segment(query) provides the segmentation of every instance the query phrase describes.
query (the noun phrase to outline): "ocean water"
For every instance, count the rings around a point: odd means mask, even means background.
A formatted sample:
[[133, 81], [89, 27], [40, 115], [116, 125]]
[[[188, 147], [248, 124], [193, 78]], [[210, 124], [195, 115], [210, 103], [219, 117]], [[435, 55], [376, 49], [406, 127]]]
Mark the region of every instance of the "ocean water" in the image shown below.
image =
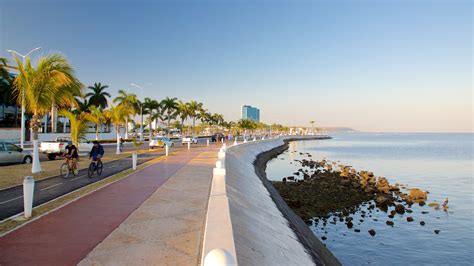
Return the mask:
[[[386, 225], [387, 213], [374, 211], [371, 218], [366, 217], [362, 223], [354, 223], [354, 228], [348, 229], [344, 223], [328, 224], [323, 228], [321, 224], [309, 226], [318, 238], [327, 237], [324, 243], [344, 265], [474, 265], [474, 230], [473, 215], [474, 201], [473, 172], [474, 134], [432, 134], [347, 133], [331, 135], [334, 139], [291, 142], [290, 149], [268, 163], [266, 173], [269, 180], [280, 180], [296, 171], [300, 167], [289, 163], [295, 159], [308, 158], [293, 151], [311, 153], [313, 161], [324, 158], [357, 168], [355, 169], [373, 171], [375, 175], [386, 177], [391, 184], [397, 183], [408, 184], [409, 188], [419, 188], [430, 192], [426, 203], [435, 202], [442, 203], [446, 197], [450, 200], [446, 211], [442, 209], [436, 210], [426, 205], [421, 207], [417, 203], [412, 206], [414, 222], [406, 222], [407, 215], [395, 215], [393, 227]], [[371, 228], [377, 232], [374, 238], [367, 233]], [[357, 213], [353, 216], [354, 221], [359, 221], [360, 217]], [[440, 230], [439, 234], [435, 234], [433, 230]], [[419, 224], [423, 219], [425, 226]], [[422, 211], [429, 212], [422, 215]], [[353, 230], [360, 229], [359, 233]]]

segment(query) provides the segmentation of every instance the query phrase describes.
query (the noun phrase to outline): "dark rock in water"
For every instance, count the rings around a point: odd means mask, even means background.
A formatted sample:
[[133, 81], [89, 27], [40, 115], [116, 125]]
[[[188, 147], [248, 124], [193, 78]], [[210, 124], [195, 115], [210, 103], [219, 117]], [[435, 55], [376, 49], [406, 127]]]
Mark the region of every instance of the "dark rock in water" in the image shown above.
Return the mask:
[[295, 172], [292, 174], [297, 175], [299, 176], [301, 174], [299, 172]]
[[288, 175], [287, 180], [295, 180], [295, 177], [293, 176], [289, 176]]
[[325, 240], [328, 238], [324, 236], [320, 239]]
[[425, 201], [420, 201], [419, 204], [419, 206], [424, 206], [425, 205]]
[[394, 217], [395, 216], [391, 214], [387, 216], [390, 218], [393, 219]]
[[286, 183], [287, 179], [288, 178], [282, 178], [282, 182], [285, 183]]
[[389, 220], [388, 221], [387, 219], [386, 224], [390, 226], [394, 226], [394, 222]]
[[361, 224], [363, 222], [365, 221], [362, 219], [359, 220]]
[[368, 231], [371, 236], [375, 236], [376, 235], [376, 231], [373, 229], [371, 229]]
[[424, 226], [425, 224], [425, 222], [424, 221], [420, 221], [420, 225]]
[[378, 221], [378, 219], [376, 218], [374, 218], [373, 221]]
[[354, 229], [355, 232], [360, 232], [360, 229]]
[[407, 216], [407, 221], [410, 222], [414, 221], [414, 220], [410, 215], [408, 218]]
[[422, 211], [421, 213], [424, 214], [428, 214], [430, 212], [426, 211]]
[[399, 214], [404, 214], [405, 212], [405, 207], [401, 204], [397, 204], [395, 207], [395, 212]]
[[312, 224], [313, 226], [313, 220], [309, 219], [310, 220], [306, 220], [306, 224], [311, 226]]
[[353, 227], [353, 223], [350, 221], [349, 220], [346, 224], [349, 229]]
[[393, 210], [389, 212], [391, 213], [390, 214], [394, 216], [397, 212], [398, 211]]
[[407, 214], [408, 213], [412, 213], [414, 211], [410, 209], [406, 209]]
[[440, 232], [440, 230], [434, 230], [435, 234], [439, 234]]

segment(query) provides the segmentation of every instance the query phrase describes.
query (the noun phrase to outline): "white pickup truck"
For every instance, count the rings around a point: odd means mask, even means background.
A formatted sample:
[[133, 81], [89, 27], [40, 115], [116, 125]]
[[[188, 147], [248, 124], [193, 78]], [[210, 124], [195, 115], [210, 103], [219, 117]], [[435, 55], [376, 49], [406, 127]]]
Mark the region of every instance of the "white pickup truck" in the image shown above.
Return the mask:
[[[67, 137], [57, 137], [55, 141], [42, 141], [40, 145], [40, 152], [46, 154], [50, 160], [54, 160], [57, 156], [61, 156], [66, 153], [66, 149], [67, 144], [71, 142], [71, 138]], [[93, 143], [84, 138], [81, 138], [79, 141], [78, 152], [81, 154], [88, 154], [93, 147]]]

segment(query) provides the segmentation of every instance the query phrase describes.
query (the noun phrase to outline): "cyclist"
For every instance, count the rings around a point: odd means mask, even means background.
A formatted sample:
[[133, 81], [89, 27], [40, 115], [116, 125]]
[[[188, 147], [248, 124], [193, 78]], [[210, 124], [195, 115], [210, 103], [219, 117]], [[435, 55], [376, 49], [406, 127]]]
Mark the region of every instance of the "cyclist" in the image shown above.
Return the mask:
[[89, 158], [90, 160], [92, 157], [92, 161], [96, 163], [96, 167], [97, 165], [97, 163], [100, 162], [104, 154], [104, 150], [102, 145], [97, 141], [93, 141], [93, 146], [90, 153]]
[[72, 169], [76, 169], [77, 167], [77, 161], [79, 157], [77, 148], [72, 142], [68, 142], [68, 145], [64, 148], [68, 151], [67, 152], [65, 156], [66, 158], [69, 162], [69, 168]]
[[120, 138], [120, 142], [119, 149], [122, 153], [123, 150], [123, 146], [124, 140], [123, 138]]

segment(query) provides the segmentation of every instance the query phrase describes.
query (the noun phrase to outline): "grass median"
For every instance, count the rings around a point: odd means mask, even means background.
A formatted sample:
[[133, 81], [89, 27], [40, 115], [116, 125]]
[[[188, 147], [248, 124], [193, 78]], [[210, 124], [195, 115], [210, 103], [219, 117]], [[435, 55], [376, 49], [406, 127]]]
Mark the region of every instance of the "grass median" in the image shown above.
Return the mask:
[[[33, 174], [31, 172], [31, 164], [20, 164], [0, 167], [0, 190], [3, 189], [19, 185], [22, 185], [25, 176], [33, 176], [36, 181], [59, 175], [60, 173], [60, 167], [64, 162], [64, 160], [55, 160], [49, 161], [41, 162], [41, 166], [43, 170], [41, 173]], [[130, 156], [135, 151], [125, 151], [118, 155], [114, 153], [115, 154], [106, 154], [103, 160], [104, 163], [125, 158]], [[86, 169], [89, 165], [89, 161], [87, 156], [80, 156], [80, 160], [78, 161], [79, 169]], [[152, 151], [147, 148], [138, 150], [139, 155], [140, 154]]]

